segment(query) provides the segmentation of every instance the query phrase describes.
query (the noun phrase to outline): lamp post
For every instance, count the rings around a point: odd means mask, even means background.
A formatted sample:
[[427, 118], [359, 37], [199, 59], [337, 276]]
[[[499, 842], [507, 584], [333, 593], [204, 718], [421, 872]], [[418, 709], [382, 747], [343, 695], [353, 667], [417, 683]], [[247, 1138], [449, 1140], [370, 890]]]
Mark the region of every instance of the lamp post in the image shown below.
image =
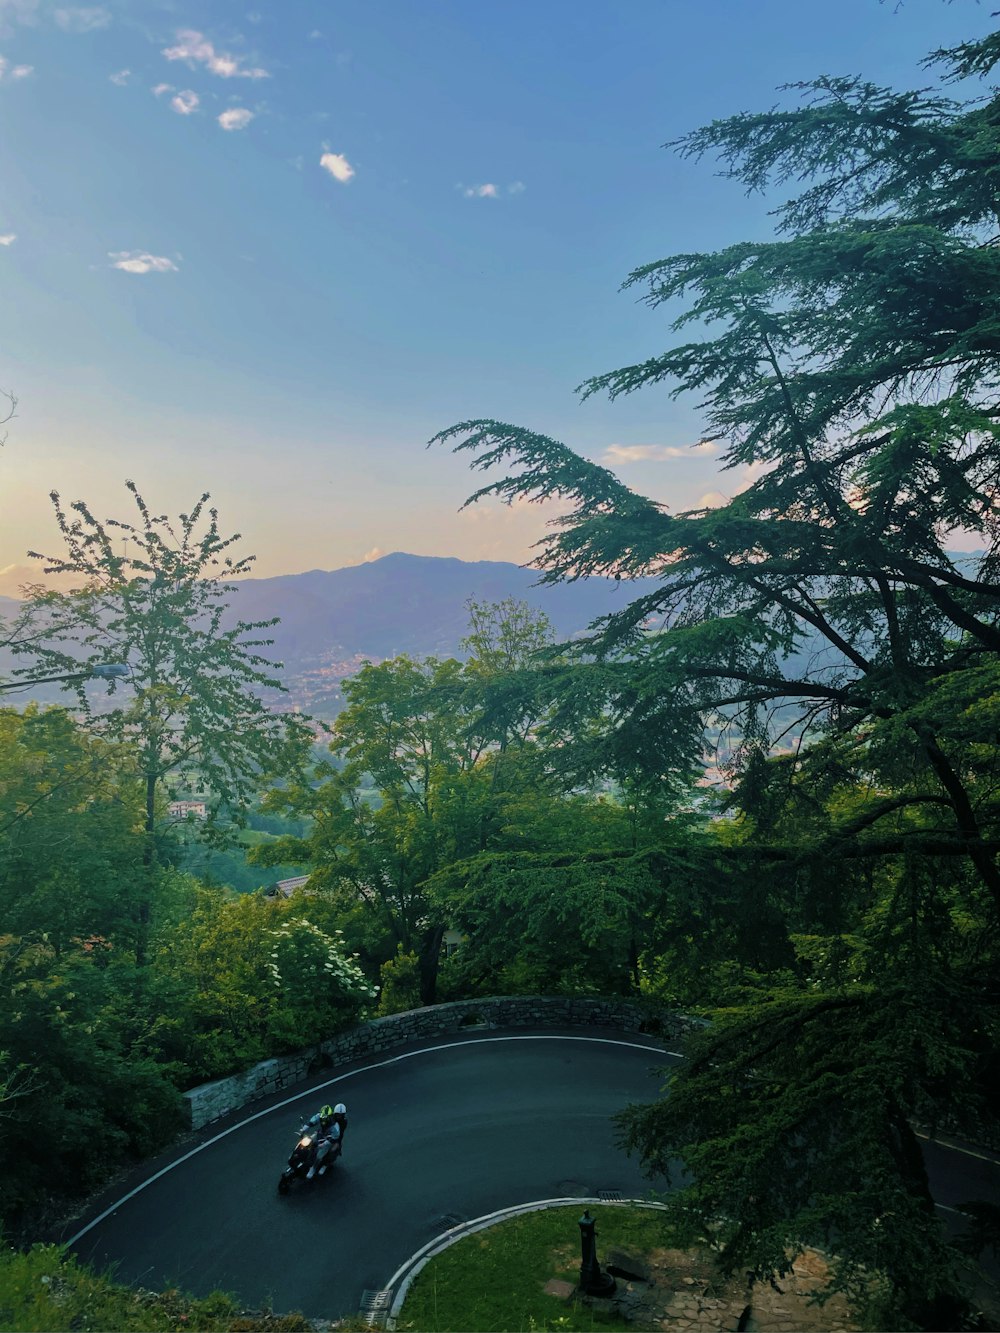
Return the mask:
[[596, 1254], [596, 1228], [595, 1219], [590, 1216], [588, 1209], [579, 1220], [582, 1256], [579, 1285], [581, 1291], [586, 1294], [601, 1297], [609, 1297], [616, 1290], [616, 1281], [612, 1275], [601, 1270]]
[[0, 693], [28, 689], [40, 684], [82, 681], [93, 679], [117, 680], [129, 675], [128, 665], [121, 663], [102, 663], [84, 671], [73, 673], [26, 679], [0, 685]]

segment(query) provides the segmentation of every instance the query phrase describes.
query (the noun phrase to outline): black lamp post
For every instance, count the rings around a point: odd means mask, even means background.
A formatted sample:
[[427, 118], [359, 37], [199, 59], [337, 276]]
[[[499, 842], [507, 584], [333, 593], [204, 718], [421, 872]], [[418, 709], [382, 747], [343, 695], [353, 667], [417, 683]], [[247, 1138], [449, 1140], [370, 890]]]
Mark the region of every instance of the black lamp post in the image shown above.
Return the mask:
[[579, 1286], [581, 1291], [586, 1294], [602, 1297], [610, 1296], [616, 1289], [615, 1279], [608, 1273], [602, 1271], [596, 1256], [596, 1239], [595, 1220], [589, 1215], [589, 1210], [585, 1210], [583, 1217], [579, 1219], [582, 1255]]

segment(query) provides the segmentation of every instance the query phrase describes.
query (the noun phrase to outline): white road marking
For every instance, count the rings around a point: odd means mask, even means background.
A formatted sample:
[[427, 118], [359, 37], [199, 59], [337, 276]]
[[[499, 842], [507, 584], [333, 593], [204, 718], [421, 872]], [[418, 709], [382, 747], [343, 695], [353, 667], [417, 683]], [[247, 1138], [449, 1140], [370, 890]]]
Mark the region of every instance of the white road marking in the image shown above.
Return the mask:
[[394, 1295], [388, 1318], [388, 1328], [393, 1329], [411, 1284], [416, 1276], [432, 1258], [462, 1238], [515, 1216], [556, 1207], [613, 1207], [636, 1206], [663, 1210], [667, 1206], [660, 1202], [633, 1199], [606, 1201], [596, 1197], [565, 1197], [554, 1199], [540, 1200], [500, 1209], [467, 1222], [459, 1224], [429, 1241], [400, 1266], [385, 1285], [385, 1289], [392, 1290], [400, 1280], [401, 1285]]
[[914, 1130], [915, 1136], [929, 1142], [933, 1142], [948, 1150], [960, 1153], [996, 1165], [1000, 1165], [1000, 1158], [965, 1147], [952, 1140], [943, 1138], [933, 1138], [928, 1134]]
[[220, 1132], [162, 1168], [133, 1188], [63, 1243], [68, 1247], [74, 1245], [91, 1230], [116, 1212], [119, 1208], [163, 1176], [229, 1135], [267, 1115], [283, 1109], [307, 1097], [314, 1097], [319, 1091], [364, 1073], [422, 1055], [460, 1046], [508, 1041], [573, 1041], [603, 1043], [650, 1051], [660, 1056], [683, 1058], [677, 1053], [645, 1044], [603, 1037], [524, 1034], [496, 1037], [462, 1039], [403, 1053], [362, 1067], [334, 1077], [258, 1112]]

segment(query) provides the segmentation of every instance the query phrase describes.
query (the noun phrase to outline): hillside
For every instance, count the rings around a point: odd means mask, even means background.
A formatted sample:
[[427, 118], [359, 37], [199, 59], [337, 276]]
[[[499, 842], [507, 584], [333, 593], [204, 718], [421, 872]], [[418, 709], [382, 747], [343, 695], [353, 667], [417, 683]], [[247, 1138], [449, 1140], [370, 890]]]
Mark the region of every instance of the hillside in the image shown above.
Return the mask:
[[[338, 710], [340, 680], [358, 669], [366, 658], [381, 659], [403, 653], [417, 656], [458, 654], [467, 626], [467, 601], [495, 602], [510, 596], [527, 602], [547, 614], [559, 639], [583, 633], [596, 618], [624, 605], [642, 589], [633, 583], [626, 589], [610, 580], [588, 579], [556, 586], [537, 586], [538, 573], [507, 562], [468, 562], [457, 559], [395, 553], [366, 564], [339, 569], [240, 581], [232, 598], [232, 619], [256, 621], [280, 617], [268, 655], [284, 664], [282, 675], [290, 691], [288, 702], [327, 716]], [[0, 614], [10, 617], [18, 603], [5, 599]], [[0, 653], [0, 672], [10, 672], [10, 655]], [[17, 693], [19, 703], [33, 697], [30, 692]], [[54, 689], [38, 698], [55, 699]]]

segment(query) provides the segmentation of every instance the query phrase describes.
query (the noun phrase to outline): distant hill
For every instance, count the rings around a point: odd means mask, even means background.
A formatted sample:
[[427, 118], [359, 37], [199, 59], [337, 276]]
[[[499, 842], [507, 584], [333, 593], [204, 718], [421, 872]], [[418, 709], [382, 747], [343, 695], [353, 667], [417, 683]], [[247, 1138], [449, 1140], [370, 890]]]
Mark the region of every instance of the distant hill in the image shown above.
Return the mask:
[[384, 657], [405, 653], [413, 655], [458, 654], [461, 639], [468, 631], [467, 601], [496, 602], [512, 596], [545, 612], [560, 639], [581, 633], [599, 616], [627, 604], [639, 589], [635, 584], [623, 586], [610, 580], [592, 579], [554, 586], [536, 587], [539, 573], [506, 562], [477, 562], [395, 553], [366, 564], [340, 569], [241, 581], [233, 601], [234, 612], [245, 621], [281, 616], [281, 624], [275, 628], [275, 654], [288, 662], [333, 650]]
[[[467, 601], [496, 602], [512, 596], [546, 613], [559, 640], [583, 634], [596, 618], [621, 607], [654, 584], [650, 579], [621, 585], [611, 580], [589, 579], [552, 586], [537, 586], [539, 573], [507, 562], [477, 562], [395, 553], [369, 563], [331, 571], [315, 570], [300, 574], [238, 581], [232, 598], [230, 620], [258, 621], [279, 617], [281, 622], [267, 633], [275, 640], [267, 655], [284, 664], [282, 676], [290, 691], [286, 701], [329, 717], [340, 708], [339, 680], [357, 671], [365, 658], [378, 660], [404, 653], [414, 656], [459, 656], [461, 639], [468, 633]], [[67, 697], [52, 686], [49, 691], [27, 692], [9, 696], [20, 704], [34, 697], [48, 701]], [[19, 605], [10, 599], [0, 599], [0, 615], [9, 619]], [[10, 673], [11, 656], [0, 652], [0, 673]]]

